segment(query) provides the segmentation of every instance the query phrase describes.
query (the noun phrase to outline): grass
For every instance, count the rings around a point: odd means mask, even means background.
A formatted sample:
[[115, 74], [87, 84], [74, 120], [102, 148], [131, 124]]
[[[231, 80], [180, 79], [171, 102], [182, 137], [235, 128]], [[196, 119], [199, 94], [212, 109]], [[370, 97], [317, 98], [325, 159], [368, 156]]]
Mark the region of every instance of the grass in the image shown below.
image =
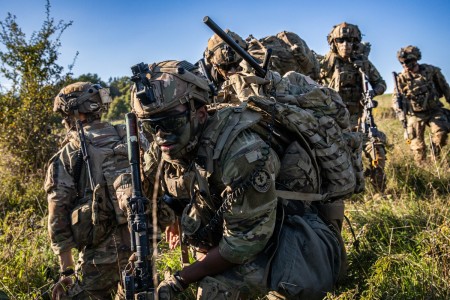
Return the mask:
[[[391, 101], [389, 95], [377, 98], [379, 105], [374, 112], [378, 128], [388, 135], [386, 174], [387, 173], [387, 190], [385, 195], [378, 195], [369, 184], [363, 194], [356, 195], [346, 202], [346, 214], [350, 221], [359, 243], [358, 248], [347, 224], [344, 225], [344, 238], [348, 252], [350, 265], [347, 278], [339, 285], [335, 291], [327, 296], [327, 300], [349, 299], [450, 299], [450, 209], [448, 203], [450, 180], [448, 161], [450, 161], [450, 146], [445, 147], [441, 160], [434, 162], [430, 157], [427, 165], [423, 167], [416, 166], [404, 141], [400, 122], [395, 120], [390, 105]], [[11, 299], [49, 299], [46, 293], [57, 277], [57, 259], [51, 251], [47, 234], [46, 203], [45, 194], [42, 190], [42, 176], [25, 179], [8, 177], [0, 167], [0, 183], [2, 187], [0, 194], [0, 289]], [[160, 243], [158, 266], [161, 275], [167, 267], [175, 271], [181, 267], [179, 251], [169, 251], [164, 243]], [[195, 299], [195, 291], [191, 288], [181, 295], [179, 299]]]

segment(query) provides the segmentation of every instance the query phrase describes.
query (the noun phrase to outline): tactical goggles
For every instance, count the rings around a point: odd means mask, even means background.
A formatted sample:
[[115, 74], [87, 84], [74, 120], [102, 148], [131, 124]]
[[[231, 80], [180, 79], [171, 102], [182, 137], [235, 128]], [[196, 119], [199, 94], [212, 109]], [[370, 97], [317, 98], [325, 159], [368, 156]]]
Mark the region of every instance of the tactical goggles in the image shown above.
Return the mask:
[[401, 61], [401, 64], [404, 65], [409, 65], [414, 63], [416, 61], [413, 59], [408, 59]]
[[141, 119], [141, 125], [144, 131], [150, 132], [155, 135], [159, 129], [165, 132], [173, 132], [181, 128], [187, 124], [189, 114], [189, 110], [185, 111], [175, 115], [172, 115], [156, 118]]
[[345, 37], [341, 38], [335, 38], [336, 43], [343, 43], [345, 42], [350, 43], [354, 43], [355, 41], [355, 39], [350, 37]]

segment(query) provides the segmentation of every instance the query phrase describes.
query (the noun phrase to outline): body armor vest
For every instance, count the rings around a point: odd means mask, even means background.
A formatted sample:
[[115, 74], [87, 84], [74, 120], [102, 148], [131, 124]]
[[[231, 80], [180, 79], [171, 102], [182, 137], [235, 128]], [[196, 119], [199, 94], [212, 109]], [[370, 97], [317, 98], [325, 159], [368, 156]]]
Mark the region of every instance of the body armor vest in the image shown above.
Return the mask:
[[352, 63], [348, 62], [344, 62], [338, 58], [336, 61], [336, 67], [333, 75], [332, 82], [334, 82], [332, 88], [336, 89], [339, 93], [344, 103], [349, 106], [360, 106], [361, 94], [363, 93], [362, 88], [361, 75], [359, 71]]
[[429, 110], [437, 107], [439, 104], [438, 94], [434, 85], [431, 72], [427, 67], [421, 65], [418, 73], [407, 72], [401, 74], [401, 86], [402, 92], [406, 97], [409, 105], [408, 110], [414, 112], [420, 112]]

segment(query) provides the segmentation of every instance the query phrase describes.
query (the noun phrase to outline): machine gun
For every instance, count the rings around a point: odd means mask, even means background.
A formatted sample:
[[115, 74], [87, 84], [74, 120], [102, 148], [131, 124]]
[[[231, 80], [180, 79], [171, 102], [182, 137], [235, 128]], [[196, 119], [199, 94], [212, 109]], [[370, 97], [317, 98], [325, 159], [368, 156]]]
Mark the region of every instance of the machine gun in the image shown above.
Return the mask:
[[407, 144], [411, 144], [411, 138], [410, 140], [407, 128], [407, 115], [408, 109], [406, 101], [404, 96], [400, 91], [398, 84], [398, 75], [396, 72], [392, 72], [394, 80], [395, 91], [396, 91], [395, 95], [396, 99], [396, 103], [400, 111], [398, 113], [398, 117], [399, 119], [402, 123], [404, 130], [404, 138]]
[[264, 78], [266, 76], [272, 50], [267, 51], [264, 59], [263, 66], [260, 66], [256, 60], [247, 52], [243, 49], [224, 31], [209, 17], [205, 16], [202, 21], [215, 33], [232, 49], [242, 58], [255, 70], [255, 74], [260, 77]]
[[126, 119], [127, 137], [129, 161], [131, 169], [132, 185], [132, 195], [128, 202], [129, 208], [129, 214], [128, 218], [131, 237], [131, 249], [134, 253], [136, 259], [132, 270], [127, 270], [123, 271], [123, 283], [125, 294], [127, 300], [145, 300], [154, 299], [155, 287], [153, 280], [151, 263], [149, 261], [150, 252], [149, 241], [148, 227], [146, 211], [146, 207], [149, 203], [149, 200], [143, 196], [140, 172], [140, 159], [138, 133], [137, 116], [133, 113], [126, 113]]
[[373, 100], [373, 91], [369, 89], [369, 81], [367, 76], [360, 67], [359, 71], [361, 72], [363, 87], [363, 97], [362, 101], [363, 109], [363, 119], [360, 124], [362, 132], [368, 135], [372, 148], [372, 165], [374, 168], [378, 167], [378, 157], [376, 151], [375, 144], [379, 136], [379, 132], [375, 123], [372, 110], [374, 108], [377, 106], [377, 102]]

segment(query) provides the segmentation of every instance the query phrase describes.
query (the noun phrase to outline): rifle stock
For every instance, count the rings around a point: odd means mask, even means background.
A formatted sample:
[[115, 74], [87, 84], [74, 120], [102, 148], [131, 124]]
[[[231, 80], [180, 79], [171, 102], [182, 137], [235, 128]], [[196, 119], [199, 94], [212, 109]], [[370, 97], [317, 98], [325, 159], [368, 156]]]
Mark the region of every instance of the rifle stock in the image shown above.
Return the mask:
[[127, 300], [140, 299], [154, 299], [154, 288], [151, 264], [149, 259], [150, 253], [148, 227], [148, 222], [146, 212], [146, 207], [149, 202], [149, 200], [143, 196], [141, 181], [140, 166], [140, 158], [137, 119], [135, 113], [126, 113], [126, 119], [127, 137], [129, 161], [131, 169], [132, 185], [132, 194], [128, 204], [130, 209], [128, 218], [131, 238], [131, 249], [134, 253], [136, 259], [134, 262], [134, 267], [131, 271], [127, 270], [123, 271], [123, 282], [125, 295]]

